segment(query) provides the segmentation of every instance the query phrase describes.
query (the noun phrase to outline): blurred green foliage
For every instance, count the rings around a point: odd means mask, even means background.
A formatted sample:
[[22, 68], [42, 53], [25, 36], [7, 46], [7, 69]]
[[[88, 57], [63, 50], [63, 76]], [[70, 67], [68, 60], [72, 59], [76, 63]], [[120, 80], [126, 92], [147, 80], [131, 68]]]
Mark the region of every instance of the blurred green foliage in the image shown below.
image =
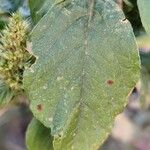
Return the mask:
[[8, 19], [11, 15], [13, 13], [17, 11], [19, 11], [22, 15], [23, 16], [26, 18], [30, 16], [30, 11], [28, 7], [28, 1], [26, 0], [0, 0], [0, 30], [4, 28], [4, 26], [8, 23]]
[[133, 30], [136, 36], [140, 35], [140, 32], [143, 31], [144, 31], [141, 20], [137, 4], [137, 0], [124, 0], [123, 5], [123, 10], [127, 19], [129, 20], [133, 28]]
[[148, 0], [137, 0], [138, 4], [138, 6], [141, 18], [142, 22], [143, 25], [147, 33], [150, 35], [150, 15], [149, 17], [150, 13], [150, 1]]

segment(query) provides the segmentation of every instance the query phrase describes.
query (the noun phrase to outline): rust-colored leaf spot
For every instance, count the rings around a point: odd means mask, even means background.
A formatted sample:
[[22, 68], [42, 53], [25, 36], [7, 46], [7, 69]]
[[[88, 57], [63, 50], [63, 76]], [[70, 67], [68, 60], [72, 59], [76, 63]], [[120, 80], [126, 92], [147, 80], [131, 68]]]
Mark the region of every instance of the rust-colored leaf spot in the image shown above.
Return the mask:
[[36, 107], [38, 111], [42, 111], [43, 109], [42, 104], [38, 104]]
[[111, 85], [115, 82], [112, 80], [107, 80], [107, 84], [110, 85]]

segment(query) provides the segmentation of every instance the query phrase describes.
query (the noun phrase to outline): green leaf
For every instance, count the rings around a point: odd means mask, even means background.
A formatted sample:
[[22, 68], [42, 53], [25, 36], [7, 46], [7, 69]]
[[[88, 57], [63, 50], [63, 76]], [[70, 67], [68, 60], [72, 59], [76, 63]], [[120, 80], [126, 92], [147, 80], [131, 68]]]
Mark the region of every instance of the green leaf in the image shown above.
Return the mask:
[[39, 121], [34, 118], [33, 119], [30, 124], [27, 131], [26, 136], [26, 141], [28, 150], [53, 150], [53, 148], [52, 143], [53, 139], [50, 135], [50, 129], [49, 129], [42, 125]]
[[137, 47], [131, 26], [128, 21], [124, 19], [123, 13], [113, 1], [103, 0], [95, 0], [94, 8], [92, 2], [88, 8], [88, 0], [78, 1], [79, 0], [74, 0], [74, 2], [64, 6], [63, 2], [49, 10], [47, 14], [43, 17], [32, 32], [32, 49], [33, 53], [37, 58], [36, 63], [32, 66], [30, 70], [26, 70], [24, 76], [24, 86], [29, 95], [31, 102], [30, 107], [35, 117], [41, 121], [46, 126], [51, 128], [51, 134], [55, 137], [54, 144], [55, 150], [68, 150], [72, 149], [79, 150], [96, 150], [106, 138], [111, 129], [115, 116], [124, 108], [129, 93], [135, 85], [139, 78], [139, 59]]
[[146, 53], [144, 52], [140, 52], [141, 64], [149, 73], [150, 71], [150, 52]]
[[9, 87], [8, 87], [2, 79], [0, 79], [0, 107], [1, 107], [7, 104], [12, 100], [13, 94]]
[[32, 19], [33, 19], [34, 24], [35, 24], [45, 15], [43, 14], [47, 14], [46, 13], [50, 7], [54, 2], [54, 0], [35, 0], [37, 1], [33, 0], [29, 0], [29, 5]]
[[140, 14], [142, 23], [147, 33], [150, 34], [150, 16], [149, 18], [150, 10], [150, 1], [148, 0], [139, 0], [137, 1]]
[[46, 0], [36, 0], [38, 1], [33, 0], [29, 0], [29, 4], [31, 15], [32, 18], [34, 23], [36, 23], [41, 19], [42, 15], [38, 13], [38, 11], [42, 6]]
[[141, 64], [142, 65], [141, 72], [141, 89], [140, 100], [142, 108], [147, 109], [149, 109], [150, 107], [150, 102], [149, 98], [150, 94], [149, 92], [150, 88], [150, 52], [146, 53], [144, 52], [140, 52]]

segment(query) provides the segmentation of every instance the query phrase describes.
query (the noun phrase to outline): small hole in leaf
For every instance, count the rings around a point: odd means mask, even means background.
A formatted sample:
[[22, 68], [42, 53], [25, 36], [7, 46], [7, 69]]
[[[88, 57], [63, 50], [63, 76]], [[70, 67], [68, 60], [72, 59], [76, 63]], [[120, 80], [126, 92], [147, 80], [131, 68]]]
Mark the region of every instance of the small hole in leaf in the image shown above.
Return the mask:
[[128, 18], [124, 18], [123, 20], [122, 18], [122, 21], [126, 21], [127, 19]]
[[107, 84], [109, 85], [113, 85], [114, 81], [112, 80], [107, 80]]
[[120, 21], [125, 24], [129, 22], [128, 21], [127, 18], [125, 18]]
[[43, 109], [42, 105], [40, 104], [38, 104], [36, 108], [37, 108], [38, 111], [42, 111]]

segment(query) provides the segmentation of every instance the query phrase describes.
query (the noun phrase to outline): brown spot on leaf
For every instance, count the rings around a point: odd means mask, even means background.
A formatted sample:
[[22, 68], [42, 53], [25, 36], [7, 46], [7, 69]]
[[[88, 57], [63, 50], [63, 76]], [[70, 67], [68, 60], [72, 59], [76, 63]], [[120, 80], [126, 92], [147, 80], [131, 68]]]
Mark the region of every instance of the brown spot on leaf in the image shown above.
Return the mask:
[[42, 111], [43, 109], [43, 108], [42, 104], [38, 104], [36, 107], [38, 111]]
[[113, 85], [114, 81], [112, 80], [107, 80], [107, 84], [109, 85]]

